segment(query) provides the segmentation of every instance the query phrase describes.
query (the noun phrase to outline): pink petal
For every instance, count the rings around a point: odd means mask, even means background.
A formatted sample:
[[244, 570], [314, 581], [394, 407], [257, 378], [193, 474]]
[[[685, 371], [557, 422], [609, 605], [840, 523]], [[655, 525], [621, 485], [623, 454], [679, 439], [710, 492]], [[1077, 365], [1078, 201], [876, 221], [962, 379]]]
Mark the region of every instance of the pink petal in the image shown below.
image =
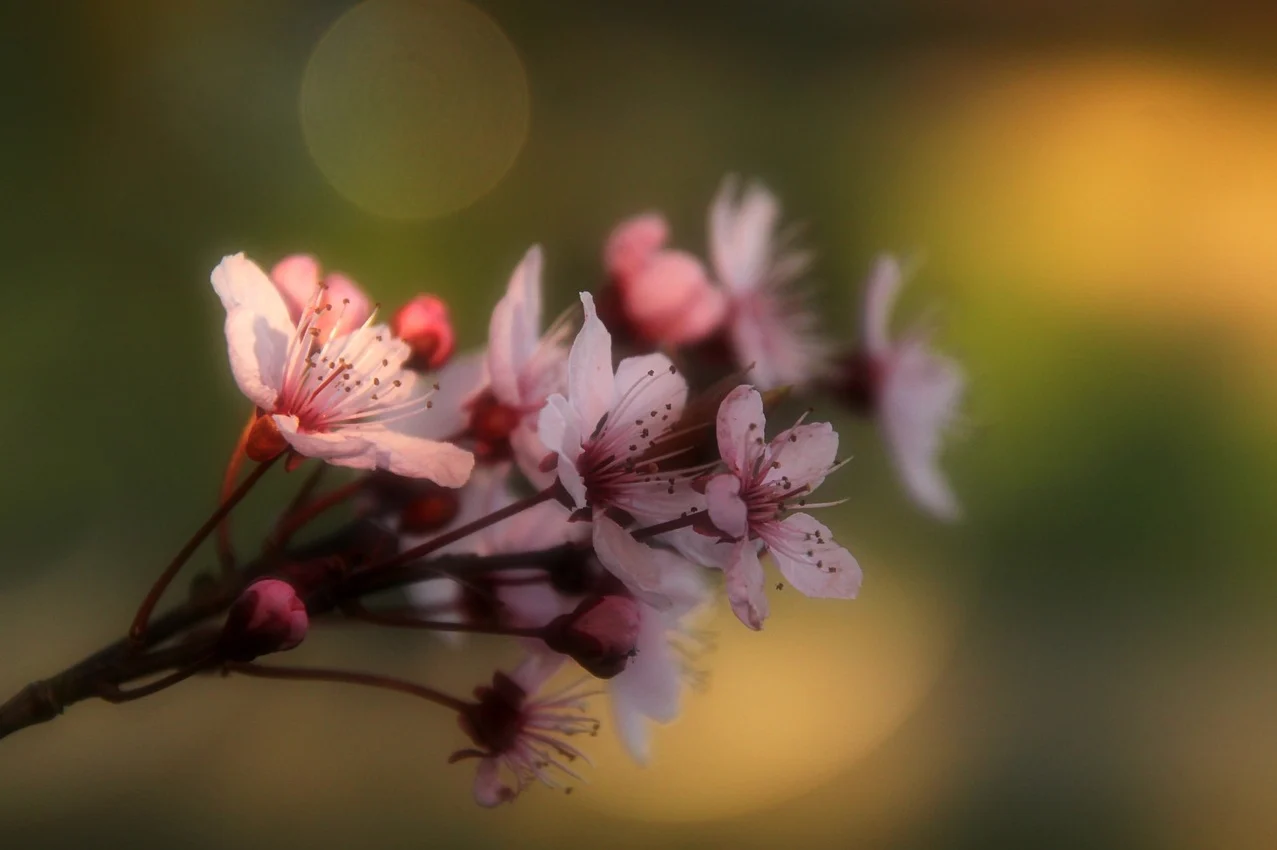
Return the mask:
[[470, 414], [465, 405], [483, 387], [485, 375], [483, 354], [479, 352], [470, 352], [453, 358], [436, 376], [435, 381], [439, 387], [431, 396], [431, 408], [421, 416], [422, 423], [413, 431], [420, 436], [441, 440], [451, 438], [463, 432], [468, 427]]
[[375, 423], [346, 426], [327, 432], [299, 432], [297, 417], [277, 415], [274, 419], [284, 439], [301, 455], [324, 460], [335, 465], [361, 469], [381, 468], [400, 476], [427, 479], [446, 487], [460, 487], [467, 481], [474, 464], [473, 454], [449, 443], [433, 441], [396, 431]]
[[737, 198], [738, 181], [732, 174], [724, 180], [711, 206], [710, 223], [710, 253], [720, 282], [737, 293], [757, 289], [764, 281], [772, 259], [774, 231], [780, 214], [779, 204], [774, 195], [759, 184], [752, 184]]
[[533, 420], [529, 417], [524, 419], [510, 435], [510, 446], [519, 469], [534, 487], [540, 489], [550, 485], [554, 479], [554, 473], [541, 471], [541, 462], [551, 453], [539, 437]]
[[609, 276], [623, 287], [631, 277], [638, 275], [668, 239], [668, 224], [659, 213], [648, 213], [631, 218], [618, 225], [609, 236], [604, 251], [604, 260]]
[[304, 254], [293, 254], [276, 263], [270, 273], [270, 277], [287, 304], [290, 315], [294, 323], [298, 322], [305, 307], [309, 304], [320, 281], [321, 269], [319, 262], [312, 256]]
[[532, 246], [513, 273], [504, 296], [495, 307], [490, 320], [487, 362], [489, 376], [494, 393], [504, 404], [519, 405], [524, 401], [520, 394], [520, 377], [538, 345], [541, 319], [541, 282], [542, 254], [539, 246]]
[[516, 796], [516, 792], [501, 781], [500, 774], [500, 760], [494, 757], [480, 759], [477, 767], [474, 788], [474, 796], [477, 803], [481, 806], [489, 808], [511, 801]]
[[617, 406], [611, 415], [616, 427], [628, 427], [640, 419], [649, 430], [649, 440], [677, 422], [685, 406], [688, 390], [686, 379], [673, 369], [673, 364], [667, 356], [658, 353], [623, 359], [617, 367], [614, 383]]
[[585, 436], [592, 433], [614, 402], [614, 375], [612, 367], [610, 334], [597, 316], [592, 296], [584, 291], [580, 296], [585, 312], [584, 323], [571, 348], [568, 364], [568, 397], [578, 416]]
[[770, 483], [786, 477], [794, 489], [806, 486], [813, 490], [822, 483], [826, 474], [836, 461], [839, 443], [839, 436], [828, 422], [798, 425], [779, 434], [771, 443], [771, 466], [763, 479]]
[[890, 255], [882, 255], [876, 259], [864, 289], [863, 337], [865, 350], [873, 356], [884, 356], [890, 350], [890, 325], [891, 315], [903, 282], [902, 271], [896, 258]]
[[965, 383], [961, 368], [951, 359], [932, 354], [920, 340], [911, 340], [901, 344], [889, 363], [883, 387], [880, 416], [884, 436], [906, 488], [917, 503], [939, 519], [953, 521], [961, 516], [961, 509], [939, 466], [938, 458], [944, 435], [955, 419]]
[[647, 265], [619, 289], [626, 314], [646, 339], [668, 345], [683, 345], [701, 340], [716, 330], [727, 316], [728, 299], [722, 290], [711, 283], [701, 262], [689, 254], [679, 251], [664, 251], [656, 253]]
[[740, 497], [741, 481], [735, 474], [723, 474], [712, 477], [706, 485], [706, 504], [711, 519], [716, 527], [727, 534], [738, 538], [746, 535], [748, 531], [748, 508]]
[[227, 312], [225, 326], [231, 370], [241, 391], [256, 405], [265, 410], [272, 410], [281, 387], [289, 342], [296, 330], [282, 297], [262, 270], [242, 254], [225, 257], [212, 273], [211, 281]]
[[753, 630], [760, 630], [769, 612], [769, 607], [764, 590], [764, 573], [753, 541], [743, 539], [734, 545], [732, 554], [724, 567], [725, 585], [730, 605], [740, 621]]
[[323, 282], [327, 289], [322, 301], [323, 305], [332, 305], [331, 312], [317, 323], [323, 337], [331, 327], [338, 335], [350, 333], [363, 325], [373, 313], [373, 303], [366, 293], [350, 278], [343, 274], [335, 272], [327, 275]]
[[663, 588], [663, 573], [668, 570], [686, 569], [686, 561], [671, 551], [654, 548], [635, 540], [631, 534], [606, 516], [597, 515], [593, 523], [593, 541], [596, 554], [603, 566], [620, 579], [640, 600], [659, 608], [670, 608], [671, 600]]
[[766, 423], [761, 396], [751, 385], [741, 385], [730, 392], [721, 403], [716, 418], [717, 440], [721, 457], [731, 471], [740, 475], [751, 474], [754, 464], [763, 451], [762, 440]]
[[807, 514], [794, 514], [781, 523], [781, 534], [763, 534], [775, 562], [787, 581], [797, 590], [807, 596], [823, 598], [854, 598], [858, 592], [862, 576], [860, 567], [854, 557], [844, 548], [833, 542], [833, 536], [829, 529]]
[[640, 764], [646, 764], [650, 756], [648, 721], [667, 723], [677, 718], [683, 681], [681, 661], [671, 650], [667, 633], [667, 622], [662, 612], [646, 607], [641, 612], [642, 617], [635, 655], [625, 670], [609, 681], [609, 691], [619, 734], [631, 757]]

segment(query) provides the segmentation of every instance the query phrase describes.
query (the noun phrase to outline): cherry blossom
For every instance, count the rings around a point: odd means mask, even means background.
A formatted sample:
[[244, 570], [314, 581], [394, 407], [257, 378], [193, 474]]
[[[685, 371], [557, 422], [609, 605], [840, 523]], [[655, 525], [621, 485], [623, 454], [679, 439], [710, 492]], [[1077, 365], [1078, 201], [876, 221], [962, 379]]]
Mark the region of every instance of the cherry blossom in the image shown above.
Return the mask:
[[333, 328], [340, 334], [348, 333], [363, 325], [373, 312], [373, 306], [369, 298], [355, 282], [341, 273], [333, 272], [324, 275], [318, 261], [312, 256], [305, 254], [293, 254], [278, 262], [271, 270], [270, 277], [284, 299], [294, 324], [298, 323], [316, 295], [317, 290], [323, 289], [312, 325], [325, 335]]
[[957, 419], [966, 379], [958, 362], [932, 351], [929, 329], [920, 324], [893, 341], [890, 331], [890, 318], [903, 283], [901, 267], [895, 257], [883, 256], [876, 261], [866, 287], [862, 347], [844, 362], [837, 386], [852, 404], [875, 415], [900, 476], [914, 501], [937, 518], [951, 521], [959, 518], [962, 511], [938, 463], [944, 437]]
[[817, 316], [794, 285], [810, 266], [811, 254], [790, 248], [788, 235], [777, 232], [781, 212], [779, 202], [771, 192], [755, 182], [740, 192], [737, 180], [731, 176], [725, 179], [712, 204], [709, 219], [710, 254], [715, 274], [727, 293], [730, 303], [727, 322], [732, 346], [740, 367], [750, 369], [750, 379], [762, 390], [789, 385], [802, 386], [819, 377], [825, 368], [826, 346], [817, 333]]
[[364, 469], [381, 468], [406, 477], [426, 478], [448, 487], [464, 484], [473, 465], [473, 455], [450, 444], [426, 439], [411, 429], [422, 421], [431, 402], [413, 372], [401, 368], [409, 353], [408, 345], [393, 337], [384, 326], [371, 324], [371, 316], [359, 327], [342, 334], [336, 321], [325, 333], [317, 323], [334, 312], [325, 289], [319, 286], [296, 322], [276, 286], [257, 265], [239, 254], [226, 257], [212, 273], [212, 283], [227, 312], [225, 328], [232, 371], [241, 391], [258, 407], [259, 415], [248, 439], [248, 456], [263, 461], [290, 449], [301, 456], [318, 458], [337, 465]]
[[512, 801], [534, 781], [539, 781], [551, 788], [562, 788], [571, 780], [584, 781], [569, 765], [579, 759], [588, 764], [590, 759], [565, 739], [583, 734], [596, 735], [600, 724], [584, 714], [586, 699], [598, 691], [586, 690], [580, 683], [543, 695], [536, 695], [562, 664], [562, 656], [532, 654], [510, 674], [495, 673], [492, 686], [475, 689], [476, 702], [460, 716], [461, 725], [476, 747], [458, 751], [449, 760], [454, 763], [467, 758], [479, 758], [473, 796], [481, 806], [490, 807]]
[[667, 249], [668, 225], [658, 214], [645, 214], [622, 222], [612, 233], [605, 249], [605, 264], [626, 321], [641, 339], [656, 345], [679, 346], [701, 341], [719, 329], [727, 313], [727, 300], [722, 290], [712, 284], [702, 262], [687, 252]]
[[709, 516], [720, 530], [739, 539], [731, 547], [723, 566], [729, 601], [738, 618], [752, 629], [759, 629], [768, 612], [759, 548], [766, 547], [788, 583], [805, 595], [816, 597], [853, 598], [861, 583], [861, 570], [849, 551], [834, 543], [830, 530], [806, 513], [795, 513], [799, 508], [827, 507], [806, 501], [834, 467], [839, 438], [828, 423], [797, 424], [767, 442], [764, 435], [765, 421], [761, 395], [752, 387], [742, 385], [731, 392], [721, 404], [717, 420], [717, 440], [727, 472], [713, 477], [705, 484]]
[[648, 602], [659, 601], [662, 570], [682, 560], [676, 553], [650, 547], [634, 539], [617, 519], [647, 523], [664, 521], [698, 509], [688, 476], [695, 470], [661, 471], [657, 463], [670, 458], [660, 448], [660, 439], [681, 416], [687, 397], [687, 384], [667, 357], [657, 354], [626, 358], [613, 371], [610, 335], [598, 317], [590, 293], [580, 293], [586, 319], [573, 344], [568, 361], [568, 395], [552, 394], [539, 418], [539, 434], [546, 447], [557, 453], [556, 472], [570, 506], [592, 517], [593, 544], [602, 564]]

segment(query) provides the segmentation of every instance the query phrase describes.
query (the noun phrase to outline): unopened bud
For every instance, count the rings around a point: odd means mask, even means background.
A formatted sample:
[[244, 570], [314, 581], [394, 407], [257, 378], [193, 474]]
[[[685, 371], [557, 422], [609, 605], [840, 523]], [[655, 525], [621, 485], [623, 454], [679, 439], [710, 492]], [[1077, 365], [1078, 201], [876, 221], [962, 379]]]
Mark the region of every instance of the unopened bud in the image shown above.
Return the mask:
[[246, 662], [265, 654], [289, 650], [299, 645], [306, 636], [309, 622], [305, 605], [291, 584], [277, 579], [260, 579], [248, 586], [231, 606], [219, 640], [219, 651], [226, 660]]
[[408, 362], [408, 367], [421, 371], [436, 370], [445, 364], [451, 356], [455, 347], [455, 338], [445, 303], [437, 297], [423, 294], [417, 296], [400, 308], [393, 317], [391, 327], [394, 334], [410, 346], [412, 354]]
[[400, 512], [399, 530], [404, 533], [413, 534], [422, 534], [438, 531], [449, 525], [456, 517], [460, 508], [459, 499], [455, 490], [431, 487], [429, 491], [415, 497], [404, 506]]
[[544, 641], [551, 649], [574, 659], [589, 673], [599, 678], [611, 678], [622, 672], [635, 652], [641, 620], [640, 604], [630, 596], [606, 595], [585, 600], [572, 612], [556, 618], [546, 627]]

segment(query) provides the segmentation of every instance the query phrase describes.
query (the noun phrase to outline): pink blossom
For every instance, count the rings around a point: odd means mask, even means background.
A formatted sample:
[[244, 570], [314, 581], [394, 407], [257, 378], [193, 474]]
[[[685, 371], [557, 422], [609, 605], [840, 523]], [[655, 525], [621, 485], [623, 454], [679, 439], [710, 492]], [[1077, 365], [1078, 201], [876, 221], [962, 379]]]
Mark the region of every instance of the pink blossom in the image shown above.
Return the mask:
[[653, 601], [659, 598], [660, 574], [665, 567], [680, 560], [674, 553], [649, 547], [635, 540], [614, 518], [619, 516], [647, 523], [669, 520], [691, 510], [697, 501], [687, 482], [687, 471], [676, 473], [658, 471], [657, 463], [665, 458], [658, 442], [680, 417], [687, 398], [687, 384], [665, 355], [654, 354], [624, 359], [613, 371], [610, 335], [597, 315], [591, 295], [580, 294], [586, 317], [568, 359], [568, 395], [550, 395], [539, 419], [539, 434], [546, 447], [557, 453], [556, 471], [571, 507], [590, 513], [594, 546], [602, 564], [641, 597]]
[[966, 383], [964, 373], [956, 361], [932, 351], [929, 329], [918, 325], [894, 341], [890, 335], [890, 318], [904, 279], [899, 264], [894, 257], [882, 256], [876, 262], [866, 287], [862, 350], [845, 371], [842, 384], [853, 395], [862, 394], [874, 413], [906, 489], [915, 502], [938, 518], [952, 521], [960, 517], [961, 509], [938, 463], [943, 439], [956, 420]]
[[720, 530], [739, 538], [725, 560], [724, 571], [729, 600], [735, 613], [748, 627], [759, 629], [768, 612], [759, 547], [767, 548], [787, 581], [803, 594], [816, 597], [854, 598], [861, 583], [861, 570], [850, 552], [834, 543], [830, 530], [805, 513], [794, 513], [795, 509], [827, 506], [808, 503], [807, 498], [834, 468], [839, 438], [828, 423], [798, 424], [776, 436], [769, 444], [764, 437], [765, 421], [761, 396], [754, 388], [742, 385], [731, 392], [721, 404], [717, 419], [717, 440], [728, 472], [712, 477], [705, 488], [709, 516]]
[[224, 658], [234, 661], [250, 661], [261, 655], [289, 650], [299, 645], [307, 634], [309, 621], [306, 606], [290, 583], [275, 579], [259, 579], [247, 587], [231, 607], [218, 642], [219, 651]]
[[450, 761], [479, 758], [473, 795], [480, 806], [490, 807], [512, 801], [535, 780], [557, 790], [572, 780], [585, 781], [570, 765], [578, 759], [588, 764], [588, 757], [565, 739], [582, 734], [596, 735], [600, 724], [584, 714], [586, 698], [596, 693], [575, 685], [541, 696], [536, 695], [560, 666], [563, 658], [539, 654], [529, 656], [512, 674], [495, 673], [492, 686], [475, 689], [476, 702], [460, 718], [461, 726], [476, 746], [453, 754]]
[[314, 257], [304, 254], [293, 254], [278, 262], [271, 270], [270, 277], [284, 299], [293, 323], [297, 324], [321, 287], [325, 290], [320, 299], [313, 326], [325, 334], [334, 329], [340, 334], [349, 333], [364, 324], [374, 310], [369, 298], [355, 282], [343, 274], [332, 272], [321, 278], [322, 268]]
[[455, 348], [455, 337], [446, 305], [440, 298], [427, 294], [419, 294], [397, 310], [390, 324], [394, 334], [408, 344], [412, 352], [409, 363], [410, 367], [420, 371], [432, 371], [440, 368], [447, 363]]
[[777, 233], [781, 209], [775, 196], [760, 184], [751, 184], [740, 194], [735, 177], [726, 178], [712, 204], [709, 218], [710, 252], [713, 268], [729, 299], [728, 328], [737, 360], [741, 368], [749, 368], [751, 380], [762, 390], [786, 385], [803, 386], [824, 372], [827, 346], [817, 333], [817, 316], [793, 285], [807, 271], [811, 258], [807, 252], [792, 250], [789, 236]]
[[628, 323], [644, 340], [657, 345], [679, 346], [697, 342], [709, 336], [721, 326], [727, 311], [727, 300], [723, 292], [711, 283], [702, 263], [691, 254], [663, 248], [669, 230], [663, 218], [655, 214], [647, 214], [623, 222], [613, 232], [605, 250], [605, 260], [610, 278]]
[[469, 476], [474, 456], [450, 444], [427, 439], [415, 432], [431, 402], [413, 372], [401, 368], [410, 350], [382, 325], [372, 325], [370, 316], [360, 327], [342, 334], [335, 323], [325, 333], [316, 323], [333, 312], [321, 287], [297, 320], [293, 319], [278, 289], [256, 264], [239, 254], [225, 258], [212, 273], [212, 283], [228, 313], [225, 326], [232, 372], [240, 389], [261, 411], [249, 440], [249, 456], [262, 461], [287, 449], [334, 464], [364, 469], [381, 468], [406, 477], [426, 478], [446, 486], [461, 486]]

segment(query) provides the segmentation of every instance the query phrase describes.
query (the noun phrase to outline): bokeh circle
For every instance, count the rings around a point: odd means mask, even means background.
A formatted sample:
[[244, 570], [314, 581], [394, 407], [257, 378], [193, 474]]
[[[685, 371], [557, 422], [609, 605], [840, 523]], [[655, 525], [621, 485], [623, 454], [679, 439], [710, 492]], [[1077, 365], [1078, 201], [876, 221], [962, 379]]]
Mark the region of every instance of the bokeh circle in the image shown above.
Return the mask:
[[530, 106], [526, 73], [514, 47], [490, 16], [460, 0], [371, 0], [353, 7], [335, 22], [314, 48], [304, 73], [300, 98], [300, 118], [305, 141], [318, 168], [340, 194], [367, 211], [397, 219], [432, 218], [464, 208], [491, 190], [511, 168], [527, 136]]

